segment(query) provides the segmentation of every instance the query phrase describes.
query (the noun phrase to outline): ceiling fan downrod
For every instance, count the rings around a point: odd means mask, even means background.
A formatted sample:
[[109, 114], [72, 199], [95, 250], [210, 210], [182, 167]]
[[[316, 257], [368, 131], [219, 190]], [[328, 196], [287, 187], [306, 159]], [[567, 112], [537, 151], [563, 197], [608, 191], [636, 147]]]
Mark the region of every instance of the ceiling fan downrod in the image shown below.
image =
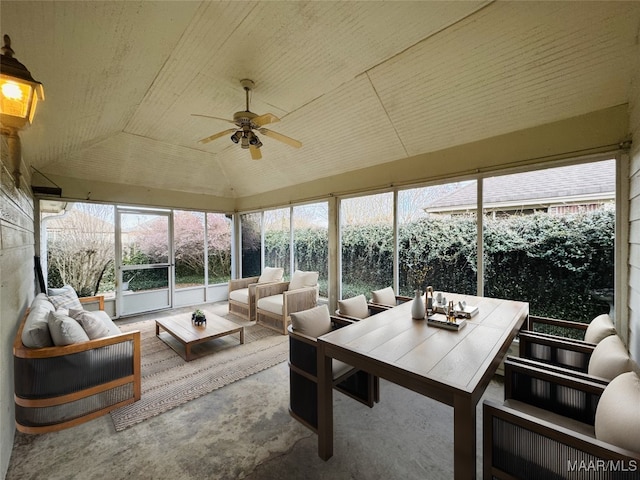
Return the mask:
[[246, 109], [245, 111], [249, 112], [249, 92], [254, 88], [255, 84], [252, 80], [248, 79], [242, 79], [240, 82], [245, 91], [246, 101]]

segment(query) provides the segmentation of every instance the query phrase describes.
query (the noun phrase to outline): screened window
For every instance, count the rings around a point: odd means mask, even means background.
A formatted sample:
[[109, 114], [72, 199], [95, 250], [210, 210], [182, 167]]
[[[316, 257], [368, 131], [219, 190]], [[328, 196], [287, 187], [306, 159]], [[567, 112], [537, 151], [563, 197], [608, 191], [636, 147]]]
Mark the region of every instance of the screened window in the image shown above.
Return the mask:
[[389, 192], [380, 194], [345, 199], [340, 202], [341, 217], [340, 221], [341, 243], [342, 277], [342, 298], [348, 298], [361, 294], [370, 299], [370, 291], [393, 285], [393, 194]]

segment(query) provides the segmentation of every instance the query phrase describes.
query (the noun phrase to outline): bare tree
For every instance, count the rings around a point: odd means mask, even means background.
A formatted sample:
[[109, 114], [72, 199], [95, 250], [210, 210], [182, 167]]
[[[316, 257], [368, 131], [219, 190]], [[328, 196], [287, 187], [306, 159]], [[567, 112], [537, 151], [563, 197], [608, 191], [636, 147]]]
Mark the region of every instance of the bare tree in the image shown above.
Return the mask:
[[59, 219], [53, 219], [47, 223], [48, 247], [48, 259], [49, 279], [58, 277], [61, 283], [70, 285], [81, 295], [92, 295], [97, 292], [103, 275], [110, 262], [114, 260], [114, 239], [113, 206], [90, 204], [79, 204], [64, 217]]

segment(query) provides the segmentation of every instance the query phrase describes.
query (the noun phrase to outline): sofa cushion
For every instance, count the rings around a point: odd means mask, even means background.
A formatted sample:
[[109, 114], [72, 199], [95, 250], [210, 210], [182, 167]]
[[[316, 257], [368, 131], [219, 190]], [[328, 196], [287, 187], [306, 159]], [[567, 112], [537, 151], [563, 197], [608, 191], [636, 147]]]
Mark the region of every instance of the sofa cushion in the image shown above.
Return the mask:
[[110, 335], [109, 330], [102, 319], [93, 312], [82, 310], [69, 309], [69, 316], [78, 322], [82, 327], [87, 335], [91, 340], [105, 337]]
[[327, 305], [321, 305], [307, 310], [291, 313], [291, 322], [293, 330], [299, 333], [315, 338], [331, 331], [331, 321], [329, 311]]
[[589, 361], [588, 370], [589, 375], [600, 377], [611, 380], [621, 374], [632, 370], [632, 361], [626, 348], [621, 339], [616, 335], [612, 335], [600, 341], [594, 349]]
[[81, 303], [75, 291], [70, 287], [66, 287], [58, 290], [63, 290], [61, 293], [53, 295], [48, 296], [49, 301], [52, 303], [56, 310], [60, 308], [82, 310], [83, 308]]
[[363, 294], [356, 296], [351, 298], [338, 301], [339, 311], [340, 314], [361, 319], [369, 317], [369, 310], [366, 298]]
[[50, 309], [43, 301], [32, 306], [30, 310], [24, 325], [21, 338], [24, 346], [30, 348], [39, 348], [50, 347], [54, 345], [49, 329], [48, 320], [49, 313], [52, 312], [53, 306], [48, 302]]
[[60, 288], [48, 288], [47, 291], [47, 295], [49, 296], [53, 296], [60, 295], [67, 292], [68, 291], [74, 289], [70, 285], [66, 285]]
[[378, 290], [372, 291], [372, 302], [377, 303], [383, 305], [392, 306], [396, 306], [396, 298], [395, 293], [392, 287], [388, 287]]
[[41, 293], [37, 294], [32, 303], [30, 307], [32, 309], [36, 307], [37, 306], [43, 306], [49, 310], [49, 311], [53, 311], [56, 309], [53, 305], [49, 300], [46, 294], [44, 293]]
[[50, 332], [54, 345], [59, 346], [68, 345], [89, 340], [88, 336], [80, 324], [72, 318], [59, 312], [49, 312], [48, 317], [48, 323]]
[[596, 410], [595, 423], [595, 432], [596, 438], [603, 441], [634, 452], [640, 452], [640, 429], [640, 378], [635, 372], [629, 372], [620, 375], [611, 381], [602, 394]]
[[593, 343], [597, 344], [606, 337], [616, 334], [616, 329], [609, 315], [607, 314], [602, 314], [593, 319], [590, 323], [585, 332], [584, 339], [587, 342]]
[[284, 269], [276, 267], [265, 267], [262, 272], [259, 278], [257, 283], [262, 284], [260, 283], [281, 282], [283, 279]]
[[318, 272], [312, 271], [306, 271], [296, 270], [293, 275], [289, 284], [288, 289], [289, 291], [307, 287], [315, 287], [318, 283]]
[[111, 318], [105, 311], [101, 310], [91, 311], [92, 314], [101, 319], [106, 326], [109, 331], [109, 335], [118, 335], [122, 333], [121, 331]]
[[282, 315], [283, 311], [283, 294], [277, 294], [270, 296], [264, 297], [259, 299], [257, 303], [257, 307], [261, 309], [275, 314]]
[[232, 290], [229, 294], [229, 299], [238, 302], [246, 304], [249, 304], [249, 290], [248, 288], [244, 288], [242, 289]]

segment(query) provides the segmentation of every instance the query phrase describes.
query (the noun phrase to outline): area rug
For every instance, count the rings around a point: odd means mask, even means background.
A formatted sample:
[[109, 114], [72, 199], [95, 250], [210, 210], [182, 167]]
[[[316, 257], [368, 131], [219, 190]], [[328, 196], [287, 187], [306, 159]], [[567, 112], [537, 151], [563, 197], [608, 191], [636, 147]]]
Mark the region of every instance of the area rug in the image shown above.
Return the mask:
[[[123, 332], [141, 330], [141, 399], [133, 404], [112, 411], [111, 415], [116, 431], [120, 431], [213, 391], [224, 386], [285, 361], [288, 357], [288, 337], [258, 325], [245, 326], [245, 343], [240, 346], [238, 334], [223, 337], [193, 347], [192, 352], [199, 357], [187, 363], [172, 349], [155, 335], [155, 319], [140, 322], [120, 326]], [[173, 337], [164, 337], [171, 341]], [[161, 335], [168, 335], [165, 331]]]

